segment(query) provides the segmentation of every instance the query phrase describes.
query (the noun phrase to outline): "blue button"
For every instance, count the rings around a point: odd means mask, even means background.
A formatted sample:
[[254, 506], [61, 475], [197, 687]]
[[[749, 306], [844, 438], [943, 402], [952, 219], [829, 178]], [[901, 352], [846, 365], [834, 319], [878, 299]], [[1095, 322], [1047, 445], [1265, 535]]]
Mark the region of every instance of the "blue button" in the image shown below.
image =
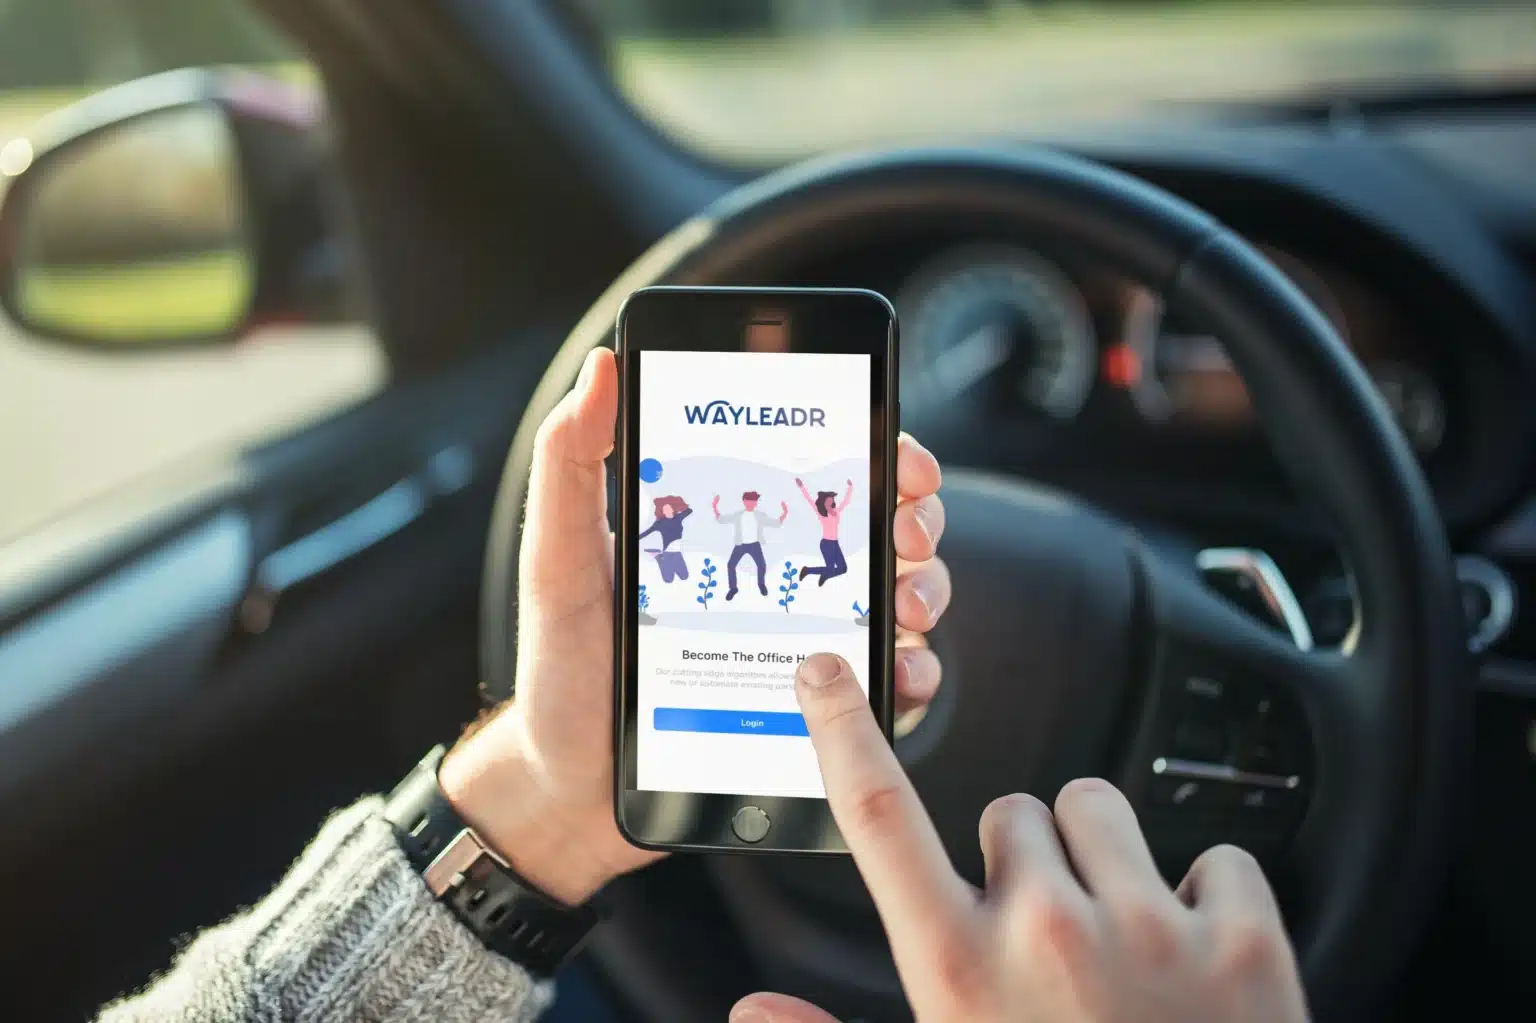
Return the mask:
[[672, 731], [729, 734], [760, 734], [782, 736], [809, 736], [804, 717], [800, 713], [744, 711], [686, 708], [655, 708], [653, 718], [654, 728], [658, 731]]

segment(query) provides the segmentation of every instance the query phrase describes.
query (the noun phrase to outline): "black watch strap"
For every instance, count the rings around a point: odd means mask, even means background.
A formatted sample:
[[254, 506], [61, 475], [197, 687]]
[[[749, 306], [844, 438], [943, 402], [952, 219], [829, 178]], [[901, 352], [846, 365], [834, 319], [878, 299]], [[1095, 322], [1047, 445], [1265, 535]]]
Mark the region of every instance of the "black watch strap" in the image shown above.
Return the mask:
[[422, 874], [427, 886], [487, 947], [539, 975], [550, 976], [573, 955], [599, 918], [590, 906], [568, 907], [519, 877], [505, 861], [486, 846], [458, 816], [439, 788], [436, 772], [447, 750], [441, 745], [433, 749], [393, 791], [384, 810], [411, 865]]

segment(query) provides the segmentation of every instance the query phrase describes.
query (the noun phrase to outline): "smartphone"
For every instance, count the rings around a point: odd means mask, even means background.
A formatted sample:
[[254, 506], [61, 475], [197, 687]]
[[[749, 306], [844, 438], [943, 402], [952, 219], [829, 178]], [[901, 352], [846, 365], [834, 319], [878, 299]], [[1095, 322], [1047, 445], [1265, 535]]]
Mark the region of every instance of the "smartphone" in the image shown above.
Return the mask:
[[890, 301], [868, 290], [656, 287], [634, 292], [618, 316], [616, 345], [622, 381], [617, 450], [619, 483], [615, 577], [615, 797], [617, 825], [630, 842], [650, 849], [814, 853], [847, 852], [826, 800], [820, 769], [793, 691], [796, 666], [809, 654], [834, 651], [852, 664], [889, 739], [892, 718], [895, 461], [898, 426], [896, 316]]

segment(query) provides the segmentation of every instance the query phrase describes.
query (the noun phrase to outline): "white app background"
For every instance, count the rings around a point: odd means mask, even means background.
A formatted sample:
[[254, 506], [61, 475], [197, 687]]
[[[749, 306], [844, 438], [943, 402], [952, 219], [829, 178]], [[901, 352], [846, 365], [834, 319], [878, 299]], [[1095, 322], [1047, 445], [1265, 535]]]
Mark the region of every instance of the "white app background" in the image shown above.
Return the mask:
[[[792, 681], [797, 658], [825, 650], [845, 657], [868, 690], [869, 611], [870, 356], [849, 354], [644, 351], [640, 357], [638, 531], [642, 615], [637, 639], [638, 685], [637, 787], [647, 790], [825, 798], [810, 739], [793, 732], [799, 719]], [[824, 494], [822, 506], [834, 514], [830, 524], [811, 503]], [[747, 511], [744, 493], [759, 494], [755, 509]], [[670, 521], [656, 502], [670, 498]], [[758, 544], [764, 567], [760, 576], [753, 543]], [[736, 590], [731, 592], [730, 566], [734, 559]]]

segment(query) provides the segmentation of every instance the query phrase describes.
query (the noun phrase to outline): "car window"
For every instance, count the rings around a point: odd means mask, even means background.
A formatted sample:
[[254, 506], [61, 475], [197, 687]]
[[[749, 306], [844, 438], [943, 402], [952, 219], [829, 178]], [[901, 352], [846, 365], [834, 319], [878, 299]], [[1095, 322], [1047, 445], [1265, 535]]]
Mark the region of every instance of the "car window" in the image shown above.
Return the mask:
[[1234, 102], [1286, 102], [1299, 97], [1403, 94], [1473, 86], [1523, 88], [1536, 77], [1536, 17], [1531, 4], [1506, 0], [1434, 0], [1430, 2], [1195, 0], [765, 0], [749, 4], [711, 0], [564, 0], [603, 36], [613, 81], [640, 112], [688, 145], [732, 162], [769, 163], [828, 148], [1012, 133], [1057, 132]]
[[[142, 132], [107, 138], [73, 166], [59, 168], [37, 205], [47, 206], [53, 237], [22, 240], [61, 267], [110, 253], [128, 227], [122, 190], [152, 187], [118, 171], [158, 151], [159, 220], [177, 229], [162, 242], [166, 253], [197, 249], [197, 258], [144, 258], [108, 274], [58, 269], [27, 274], [17, 284], [41, 323], [54, 315], [101, 339], [97, 347], [63, 344], [23, 328], [0, 312], [0, 545], [93, 498], [179, 460], [271, 440], [358, 402], [386, 385], [387, 361], [370, 328], [341, 316], [320, 324], [264, 323], [221, 343], [190, 345], [156, 344], [178, 331], [199, 332], [248, 299], [253, 279], [235, 241], [242, 226], [232, 211], [228, 147], [206, 121], [190, 113], [164, 117]], [[51, 114], [109, 87], [177, 68], [235, 65], [306, 90], [315, 88], [314, 72], [272, 28], [236, 0], [113, 0], [110, 4], [53, 0], [0, 0], [0, 196], [32, 157], [31, 141]]]

